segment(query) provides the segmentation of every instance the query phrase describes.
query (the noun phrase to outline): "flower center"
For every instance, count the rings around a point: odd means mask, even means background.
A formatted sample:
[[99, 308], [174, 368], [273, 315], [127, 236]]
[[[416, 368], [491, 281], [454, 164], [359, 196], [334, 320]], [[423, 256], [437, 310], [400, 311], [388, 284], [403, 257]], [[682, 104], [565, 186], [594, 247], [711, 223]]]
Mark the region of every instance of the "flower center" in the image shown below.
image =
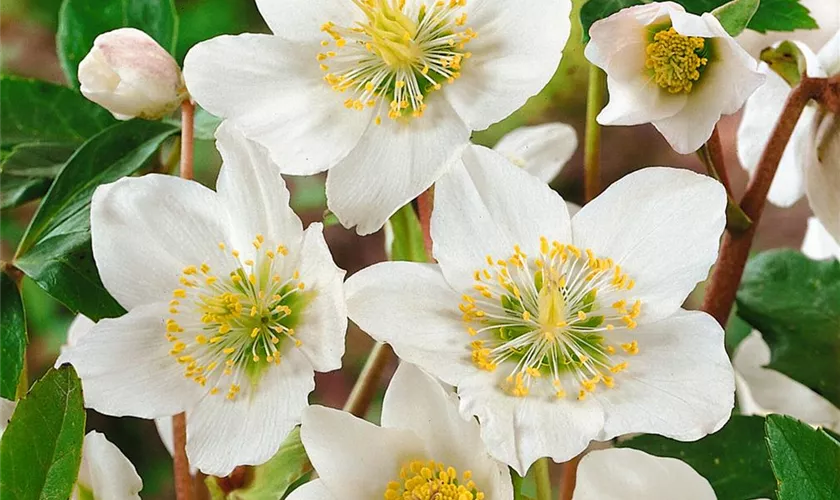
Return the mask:
[[472, 56], [463, 47], [478, 34], [470, 28], [462, 29], [467, 19], [467, 14], [463, 12], [467, 0], [437, 0], [429, 8], [424, 2], [413, 13], [404, 0], [352, 0], [364, 14], [365, 19], [350, 27], [342, 27], [328, 21], [320, 28], [331, 37], [321, 43], [323, 47], [330, 48], [333, 43], [336, 48], [317, 54], [321, 69], [326, 73], [324, 79], [334, 90], [351, 94], [344, 102], [346, 108], [361, 111], [370, 108], [377, 108], [376, 124], [381, 124], [381, 114], [387, 104], [387, 116], [392, 119], [421, 116], [426, 108], [425, 99], [428, 94], [441, 88], [443, 83], [452, 83], [459, 77], [462, 61]]
[[706, 40], [701, 37], [690, 37], [679, 34], [674, 28], [670, 27], [655, 34], [652, 42], [647, 45], [646, 51], [647, 55], [646, 68], [652, 70], [655, 81], [659, 86], [674, 94], [683, 92], [690, 93], [694, 85], [701, 77], [701, 73], [709, 62], [706, 56]]
[[295, 337], [294, 328], [311, 297], [311, 292], [306, 292], [298, 271], [288, 273], [284, 261], [289, 251], [282, 245], [266, 250], [263, 236], [258, 234], [253, 242], [256, 252], [255, 258], [240, 261], [240, 253], [234, 249], [228, 254], [224, 243], [219, 243], [219, 249], [231, 263], [229, 273], [218, 275], [206, 264], [185, 267], [180, 278], [181, 288], [174, 290], [169, 312], [171, 316], [167, 321], [167, 338], [172, 344], [171, 354], [185, 369], [184, 375], [202, 386], [210, 386], [209, 394], [215, 395], [226, 387], [228, 399], [234, 400], [245, 382], [256, 385], [265, 369], [280, 362], [286, 345], [301, 346], [301, 341]]
[[385, 500], [396, 500], [400, 499], [411, 500], [483, 500], [485, 495], [472, 480], [472, 471], [465, 471], [459, 476], [458, 471], [454, 468], [433, 460], [427, 461], [414, 460], [406, 463], [401, 468], [399, 474], [399, 481], [392, 481], [388, 483], [384, 493]]
[[[511, 257], [505, 260], [487, 256], [487, 267], [475, 271], [473, 292], [463, 295], [460, 309], [469, 334], [477, 339], [471, 343], [473, 364], [482, 369], [494, 372], [499, 366], [510, 367], [510, 372], [501, 387], [510, 395], [526, 397], [535, 381], [546, 380], [557, 398], [565, 398], [568, 383], [579, 386], [577, 397], [582, 400], [601, 383], [610, 389], [614, 384], [613, 375], [626, 369], [627, 361], [615, 361], [618, 350], [608, 339], [609, 333], [618, 330], [633, 330], [643, 304], [629, 296], [635, 284], [610, 258], [597, 258], [591, 250], [582, 251], [574, 246], [541, 238], [539, 255], [530, 259], [517, 244]], [[638, 354], [638, 343], [634, 340], [617, 346], [627, 355]]]

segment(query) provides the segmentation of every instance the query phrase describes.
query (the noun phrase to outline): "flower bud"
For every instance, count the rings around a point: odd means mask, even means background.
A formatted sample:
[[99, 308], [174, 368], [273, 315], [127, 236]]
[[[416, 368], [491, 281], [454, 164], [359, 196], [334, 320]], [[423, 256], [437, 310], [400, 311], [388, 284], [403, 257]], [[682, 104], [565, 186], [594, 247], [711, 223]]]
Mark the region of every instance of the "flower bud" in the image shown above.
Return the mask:
[[79, 65], [78, 76], [84, 96], [109, 110], [118, 120], [126, 120], [136, 117], [155, 120], [161, 118], [175, 110], [188, 95], [179, 66], [169, 53], [147, 34], [139, 30], [131, 28], [122, 28], [99, 35], [95, 40], [93, 48]]

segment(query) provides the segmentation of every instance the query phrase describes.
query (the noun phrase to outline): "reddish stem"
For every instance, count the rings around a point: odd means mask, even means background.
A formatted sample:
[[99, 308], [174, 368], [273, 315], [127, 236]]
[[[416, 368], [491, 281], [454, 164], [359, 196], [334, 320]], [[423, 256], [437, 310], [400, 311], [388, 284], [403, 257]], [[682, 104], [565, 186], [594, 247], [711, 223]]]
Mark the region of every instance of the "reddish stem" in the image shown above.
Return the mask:
[[192, 491], [192, 484], [193, 480], [190, 472], [190, 468], [186, 452], [186, 418], [185, 413], [181, 413], [172, 417], [173, 440], [174, 450], [174, 467], [175, 489], [177, 500], [192, 500], [193, 496]]
[[725, 188], [728, 194], [732, 195], [731, 183], [728, 175], [728, 171], [726, 167], [724, 154], [722, 144], [718, 127], [716, 126], [713, 131], [712, 135], [706, 145], [711, 160], [714, 168], [721, 182]]
[[417, 198], [418, 217], [423, 231], [424, 245], [428, 260], [431, 262], [433, 260], [431, 230], [431, 219], [434, 202], [434, 185]]
[[561, 488], [560, 491], [559, 500], [571, 500], [573, 495], [576, 484], [576, 476], [578, 465], [582, 457], [582, 454], [562, 464]]
[[195, 106], [190, 99], [186, 99], [181, 106], [182, 111], [181, 116], [182, 123], [181, 146], [180, 176], [185, 179], [193, 179], [194, 175], [194, 124]]

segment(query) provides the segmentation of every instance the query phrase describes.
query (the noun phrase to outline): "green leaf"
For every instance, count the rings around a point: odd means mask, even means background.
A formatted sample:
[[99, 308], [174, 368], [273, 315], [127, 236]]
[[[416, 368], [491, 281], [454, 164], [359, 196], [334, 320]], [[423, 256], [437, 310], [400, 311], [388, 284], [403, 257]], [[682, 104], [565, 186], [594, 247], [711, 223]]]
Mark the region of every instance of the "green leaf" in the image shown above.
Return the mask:
[[0, 80], [0, 146], [7, 148], [22, 144], [37, 144], [48, 143], [76, 147], [103, 129], [116, 122], [109, 112], [71, 89], [46, 82], [3, 76]]
[[[179, 2], [179, 29], [176, 55], [177, 61], [183, 61], [188, 50], [198, 43], [222, 34], [236, 34], [248, 31], [251, 26], [249, 19], [259, 16], [258, 12], [253, 2], [233, 2], [229, 0], [203, 0], [199, 2]], [[210, 11], [214, 15], [207, 15]]]
[[0, 397], [14, 401], [23, 368], [27, 341], [26, 323], [23, 303], [18, 286], [10, 276], [4, 272], [0, 274]]
[[391, 244], [389, 260], [400, 261], [423, 262], [427, 262], [423, 232], [418, 218], [413, 207], [410, 203], [401, 208], [398, 212], [393, 215], [389, 221], [391, 230], [393, 233], [393, 240]]
[[733, 37], [737, 36], [743, 32], [756, 13], [760, 4], [760, 0], [733, 0], [714, 9], [712, 13], [719, 20], [726, 31]]
[[80, 380], [72, 367], [68, 365], [56, 370], [52, 369], [34, 385], [26, 398], [20, 401], [0, 442], [0, 460], [3, 465], [0, 469], [0, 489], [5, 497], [21, 500], [63, 500], [69, 498], [79, 471], [85, 427], [85, 414]]
[[834, 500], [840, 497], [840, 444], [822, 429], [814, 429], [809, 425], [787, 416], [777, 415], [769, 415], [766, 423], [767, 441], [772, 467], [778, 483], [778, 500]]
[[[746, 28], [763, 33], [770, 31], [778, 31], [787, 32], [802, 29], [814, 29], [818, 28], [816, 21], [812, 18], [807, 8], [801, 4], [799, 0], [761, 0], [757, 10], [749, 22]], [[593, 23], [614, 14], [624, 8], [636, 5], [651, 3], [650, 0], [589, 0], [582, 7], [580, 16], [584, 35], [584, 42], [589, 42], [589, 30]], [[727, 3], [727, 0], [680, 0], [679, 3], [689, 12], [696, 14], [711, 12]]]
[[18, 248], [15, 264], [54, 297], [76, 312], [80, 312], [94, 319], [119, 315], [122, 311], [102, 287], [91, 256], [89, 228], [89, 208], [91, 197], [97, 187], [135, 173], [147, 164], [163, 141], [179, 130], [167, 123], [135, 120], [114, 125], [92, 138], [77, 151], [58, 175], [30, 224]]
[[43, 196], [47, 191], [65, 162], [73, 153], [76, 147], [58, 143], [34, 143], [15, 146], [5, 157], [0, 165], [0, 208], [5, 209], [13, 208]]
[[814, 390], [836, 406], [840, 406], [840, 362], [840, 262], [835, 260], [823, 262], [811, 260], [797, 252], [789, 250], [777, 250], [759, 254], [748, 263], [737, 295], [738, 315], [762, 333], [771, 350], [771, 360], [768, 367], [784, 374]]
[[292, 486], [312, 470], [312, 468], [300, 439], [300, 428], [296, 427], [289, 435], [280, 447], [277, 453], [266, 463], [251, 469], [251, 475], [245, 487], [230, 492], [225, 496], [219, 487], [215, 477], [207, 477], [208, 488], [213, 494], [213, 498], [232, 500], [257, 500], [269, 498], [282, 498]]
[[124, 27], [131, 27], [139, 29], [147, 33], [169, 52], [174, 53], [177, 40], [178, 20], [173, 0], [64, 0], [59, 15], [59, 23], [57, 35], [57, 47], [60, 63], [67, 79], [77, 89], [79, 85], [77, 76], [79, 64], [93, 46], [95, 37], [103, 33]]
[[723, 499], [744, 500], [758, 498], [775, 498], [775, 483], [764, 441], [764, 418], [755, 416], [733, 416], [721, 430], [696, 442], [681, 442], [654, 435], [644, 435], [619, 443], [619, 447], [627, 447], [641, 450], [653, 455], [676, 458], [684, 461], [710, 482], [718, 498]]

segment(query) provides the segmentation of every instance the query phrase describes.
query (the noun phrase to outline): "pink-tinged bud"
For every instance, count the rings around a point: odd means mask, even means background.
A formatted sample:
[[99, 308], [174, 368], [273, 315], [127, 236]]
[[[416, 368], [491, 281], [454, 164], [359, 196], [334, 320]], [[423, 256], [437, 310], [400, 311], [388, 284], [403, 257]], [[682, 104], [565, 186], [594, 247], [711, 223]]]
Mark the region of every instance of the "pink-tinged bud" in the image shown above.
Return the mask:
[[134, 28], [122, 28], [99, 35], [95, 40], [93, 48], [79, 65], [78, 75], [83, 96], [107, 109], [120, 121], [137, 117], [153, 120], [160, 119], [175, 110], [188, 95], [180, 68], [172, 56], [147, 34]]

